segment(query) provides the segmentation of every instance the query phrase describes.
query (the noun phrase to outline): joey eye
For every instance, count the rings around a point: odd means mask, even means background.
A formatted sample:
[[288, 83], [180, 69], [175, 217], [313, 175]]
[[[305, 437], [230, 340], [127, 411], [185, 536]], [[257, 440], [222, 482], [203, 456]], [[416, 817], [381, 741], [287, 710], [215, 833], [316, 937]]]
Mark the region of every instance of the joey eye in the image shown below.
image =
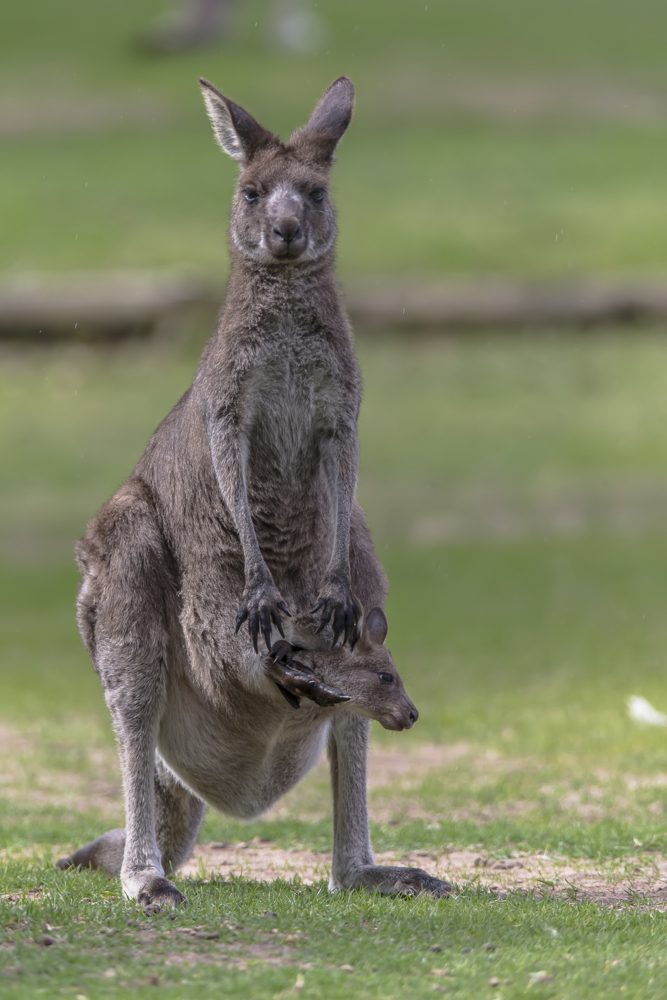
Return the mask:
[[259, 194], [256, 190], [252, 189], [248, 189], [243, 192], [244, 197], [247, 203], [251, 203], [256, 202], [259, 198]]
[[311, 192], [310, 196], [312, 200], [319, 203], [323, 200], [325, 192], [324, 189], [317, 189]]
[[378, 674], [380, 682], [385, 684], [389, 684], [393, 683], [393, 676], [389, 673], [383, 672]]

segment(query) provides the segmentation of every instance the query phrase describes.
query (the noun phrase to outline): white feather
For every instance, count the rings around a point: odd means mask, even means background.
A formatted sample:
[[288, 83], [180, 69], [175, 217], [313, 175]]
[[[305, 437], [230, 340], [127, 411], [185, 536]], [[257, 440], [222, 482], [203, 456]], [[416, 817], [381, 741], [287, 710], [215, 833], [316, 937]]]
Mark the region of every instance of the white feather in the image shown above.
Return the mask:
[[667, 716], [657, 710], [644, 698], [637, 696], [630, 696], [628, 703], [629, 716], [635, 721], [650, 725], [659, 726], [663, 726], [667, 725]]

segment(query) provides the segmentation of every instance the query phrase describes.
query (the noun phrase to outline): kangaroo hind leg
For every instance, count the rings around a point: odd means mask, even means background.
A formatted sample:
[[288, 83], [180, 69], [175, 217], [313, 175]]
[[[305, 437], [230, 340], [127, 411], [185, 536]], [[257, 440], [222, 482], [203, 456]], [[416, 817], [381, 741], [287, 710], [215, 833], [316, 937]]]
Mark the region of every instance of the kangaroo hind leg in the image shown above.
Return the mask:
[[[205, 804], [181, 785], [156, 753], [154, 783], [156, 824], [156, 838], [163, 869], [167, 872], [175, 871], [190, 857], [205, 811]], [[120, 877], [125, 852], [126, 832], [124, 827], [110, 830], [57, 862], [57, 867], [64, 870], [73, 867], [90, 868], [103, 871], [110, 877]]]
[[[170, 651], [169, 632], [177, 618], [177, 586], [168, 549], [158, 524], [150, 492], [141, 480], [130, 478], [94, 520], [77, 550], [83, 575], [78, 604], [80, 631], [103, 685], [118, 742], [126, 810], [125, 838], [120, 876], [125, 894], [143, 904], [175, 905], [185, 899], [173, 883], [165, 877], [156, 832], [155, 753], [159, 723], [166, 701]], [[83, 849], [98, 866], [115, 874], [123, 834], [105, 834], [100, 844]]]
[[191, 855], [204, 815], [206, 807], [205, 803], [194, 795], [179, 782], [157, 754], [156, 756], [155, 782], [156, 816], [156, 838], [160, 849], [163, 868], [167, 872], [175, 871], [188, 860]]

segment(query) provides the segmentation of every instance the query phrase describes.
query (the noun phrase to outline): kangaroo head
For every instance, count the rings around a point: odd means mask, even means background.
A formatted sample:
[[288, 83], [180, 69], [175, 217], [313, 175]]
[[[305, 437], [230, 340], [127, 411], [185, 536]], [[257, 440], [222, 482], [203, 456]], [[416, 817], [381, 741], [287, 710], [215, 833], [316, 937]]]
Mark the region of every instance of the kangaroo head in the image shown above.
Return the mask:
[[318, 103], [307, 125], [294, 133], [287, 144], [261, 126], [245, 110], [223, 95], [209, 81], [199, 78], [206, 106], [217, 139], [224, 151], [238, 161], [241, 170], [232, 204], [231, 235], [234, 245], [245, 257], [267, 264], [277, 263], [287, 265], [296, 261], [318, 260], [332, 248], [336, 232], [335, 212], [330, 197], [328, 176], [334, 152], [352, 117], [355, 90], [348, 77], [339, 77], [327, 90]]
[[343, 646], [332, 649], [322, 649], [318, 642], [321, 636], [313, 634], [317, 624], [309, 617], [290, 623], [298, 650], [294, 657], [312, 667], [313, 672], [326, 683], [339, 689], [351, 699], [343, 705], [345, 709], [378, 721], [384, 728], [398, 731], [411, 728], [417, 720], [419, 712], [407, 694], [390, 652], [384, 645], [388, 629], [386, 616], [381, 608], [373, 608], [363, 622], [360, 636], [353, 649]]

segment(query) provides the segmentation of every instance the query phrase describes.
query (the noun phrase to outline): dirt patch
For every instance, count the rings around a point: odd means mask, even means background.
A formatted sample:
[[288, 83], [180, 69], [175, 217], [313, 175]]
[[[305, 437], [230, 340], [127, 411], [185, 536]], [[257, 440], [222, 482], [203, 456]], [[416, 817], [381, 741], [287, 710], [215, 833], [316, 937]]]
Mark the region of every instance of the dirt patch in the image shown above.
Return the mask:
[[122, 817], [122, 792], [115, 748], [109, 745], [91, 744], [82, 739], [71, 743], [45, 737], [39, 733], [19, 733], [6, 723], [0, 722], [0, 789], [4, 801], [39, 806], [66, 808], [74, 812], [96, 811], [116, 821]]
[[[664, 788], [667, 776], [660, 772], [649, 776], [595, 772], [594, 783], [579, 785], [576, 792], [566, 780], [540, 785], [530, 802], [514, 799], [488, 806], [475, 803], [475, 788], [514, 771], [539, 774], [542, 765], [538, 759], [508, 757], [476, 746], [460, 743], [451, 745], [422, 744], [407, 748], [389, 745], [372, 748], [369, 758], [369, 783], [372, 818], [380, 821], [421, 816], [434, 821], [434, 812], [426, 812], [417, 791], [430, 774], [447, 776], [447, 788], [464, 774], [469, 801], [463, 807], [441, 802], [437, 813], [488, 821], [511, 811], [518, 813], [538, 806], [541, 795], [584, 821], [617, 814], [620, 808], [631, 808], [633, 795], [651, 788]], [[606, 863], [537, 854], [516, 854], [508, 858], [492, 858], [472, 850], [455, 851], [444, 848], [436, 851], [384, 852], [377, 855], [377, 863], [416, 866], [453, 883], [459, 892], [476, 885], [501, 895], [511, 892], [538, 892], [574, 900], [587, 899], [606, 905], [642, 905], [667, 910], [667, 860], [652, 852]], [[65, 745], [33, 733], [21, 734], [0, 723], [0, 785], [6, 798], [37, 804], [65, 805], [73, 811], [95, 809], [109, 815], [110, 825], [122, 824], [122, 800], [114, 747], [87, 745], [82, 754], [79, 740]], [[331, 853], [280, 848], [270, 842], [257, 839], [249, 842], [200, 844], [180, 873], [187, 878], [245, 878], [259, 881], [298, 880], [307, 885], [329, 880]], [[311, 821], [330, 812], [327, 764], [324, 756], [307, 779], [277, 805], [268, 816], [300, 816]], [[11, 856], [35, 857], [35, 850], [25, 849]], [[15, 893], [1, 898], [17, 903], [24, 895]], [[663, 805], [658, 802], [641, 808], [655, 813]]]
[[30, 889], [20, 893], [16, 893], [0, 894], [0, 900], [10, 903], [22, 902], [26, 900], [34, 900], [43, 894], [44, 890], [40, 888], [36, 888], [34, 889]]
[[[667, 784], [666, 774], [640, 775], [609, 773], [580, 774], [574, 761], [570, 772], [544, 784], [544, 761], [534, 757], [512, 757], [472, 744], [415, 744], [406, 741], [371, 747], [368, 762], [369, 815], [374, 822], [392, 824], [397, 821], [424, 820], [433, 824], [443, 819], [483, 823], [541, 812], [568, 814], [584, 822], [609, 818], [631, 823], [647, 813], [658, 816], [665, 810], [658, 791]], [[68, 741], [39, 733], [20, 733], [0, 722], [0, 791], [6, 803], [16, 803], [17, 809], [53, 807], [83, 813], [98, 812], [111, 827], [123, 825], [122, 792], [116, 751], [112, 745], [95, 745], [87, 730]], [[264, 819], [295, 819], [314, 823], [331, 816], [331, 807], [328, 766], [324, 753], [308, 776], [274, 805]], [[506, 777], [519, 773], [523, 778], [512, 797], [502, 790]], [[655, 787], [656, 801], [648, 802], [646, 792]]]
[[93, 131], [128, 125], [151, 125], [155, 123], [163, 124], [168, 117], [163, 106], [153, 97], [144, 97], [140, 95], [45, 95], [41, 93], [38, 99], [5, 97], [0, 102], [0, 136], [5, 138], [30, 134]]
[[390, 79], [382, 80], [383, 89], [378, 89], [374, 98], [376, 113], [380, 114], [389, 107], [394, 118], [408, 116], [451, 118], [470, 116], [492, 121], [511, 122], [557, 121], [578, 122], [624, 123], [647, 127], [661, 124], [667, 116], [667, 95], [662, 88], [639, 87], [622, 80], [591, 76], [537, 76], [512, 78], [475, 75], [453, 75], [443, 79], [442, 73], [435, 75], [424, 69], [413, 66], [408, 74], [392, 74]]
[[293, 942], [285, 942], [286, 935], [275, 934], [266, 941], [255, 943], [233, 944], [217, 943], [205, 950], [173, 951], [165, 960], [166, 966], [193, 966], [204, 964], [224, 966], [228, 969], [234, 969], [245, 972], [249, 961], [259, 962], [277, 967], [298, 964], [290, 952]]
[[[422, 782], [429, 771], [451, 766], [461, 759], [471, 754], [473, 748], [463, 743], [449, 745], [423, 744], [407, 749], [395, 747], [372, 747], [368, 759], [368, 789], [382, 788], [394, 784], [398, 781], [413, 786], [415, 782]], [[322, 766], [323, 761], [319, 761], [318, 766]]]
[[[604, 905], [645, 905], [667, 912], [667, 858], [629, 857], [620, 866], [617, 861], [603, 864], [589, 859], [576, 860], [541, 854], [527, 854], [495, 859], [471, 850], [444, 851], [380, 852], [375, 855], [377, 864], [417, 867], [453, 883], [457, 892], [478, 885], [501, 896], [511, 892], [537, 892], [578, 901], [589, 900]], [[186, 877], [234, 879], [241, 878], [264, 882], [296, 879], [307, 886], [328, 879], [331, 863], [331, 852], [318, 853], [301, 850], [285, 850], [263, 840], [233, 844], [214, 843], [197, 845], [192, 858], [179, 872]]]
[[[584, 823], [607, 818], [629, 822], [641, 815], [659, 815], [664, 809], [662, 801], [651, 802], [647, 790], [665, 788], [667, 774], [635, 775], [597, 771], [576, 782], [576, 762], [565, 778], [560, 775], [546, 784], [542, 775], [544, 762], [532, 757], [510, 757], [475, 745], [390, 744], [372, 747], [368, 761], [369, 811], [372, 819], [380, 824], [422, 818], [435, 830], [441, 818], [487, 823], [503, 817], [566, 815]], [[537, 891], [624, 905], [646, 899], [653, 906], [667, 905], [667, 862], [648, 854], [610, 865], [533, 855], [500, 861], [469, 851], [414, 852], [405, 856], [390, 852], [378, 856], [379, 863], [415, 865], [463, 886], [475, 883], [498, 892]], [[115, 749], [72, 736], [71, 743], [45, 738], [38, 733], [18, 733], [6, 724], [0, 724], [0, 788], [6, 801], [35, 807], [54, 806], [84, 813], [94, 810], [103, 815], [110, 827], [123, 824], [123, 805]], [[241, 877], [264, 881], [299, 878], [306, 884], [329, 879], [331, 854], [304, 850], [286, 850], [262, 841], [199, 845], [182, 873], [189, 877]], [[331, 814], [328, 767], [324, 755], [308, 777], [268, 812], [266, 819], [299, 818], [312, 823]], [[499, 793], [508, 775], [519, 772], [524, 780], [513, 795]], [[0, 857], [37, 858], [41, 845], [15, 852], [0, 851]], [[68, 854], [73, 844], [49, 845], [49, 854]]]
[[[0, 789], [5, 800], [40, 806], [66, 807], [74, 812], [97, 811], [117, 825], [122, 825], [123, 803], [117, 755], [114, 746], [80, 746], [51, 741], [36, 733], [19, 733], [6, 723], [0, 722]], [[476, 755], [472, 747], [462, 743], [450, 745], [422, 744], [406, 749], [388, 746], [371, 748], [368, 761], [368, 790], [381, 790], [392, 785], [406, 791], [418, 786], [430, 771], [449, 768], [462, 758]], [[299, 786], [278, 802], [268, 814], [267, 819], [298, 815], [311, 821], [329, 814], [330, 804], [328, 765], [324, 753], [315, 768]], [[379, 804], [371, 807], [372, 819], [382, 822], [387, 818], [393, 807]], [[410, 818], [423, 815], [417, 805], [412, 803]], [[491, 766], [496, 758], [482, 756], [481, 766]], [[77, 768], [73, 768], [69, 762], [76, 751]], [[57, 756], [63, 760], [60, 766], [54, 763]]]

